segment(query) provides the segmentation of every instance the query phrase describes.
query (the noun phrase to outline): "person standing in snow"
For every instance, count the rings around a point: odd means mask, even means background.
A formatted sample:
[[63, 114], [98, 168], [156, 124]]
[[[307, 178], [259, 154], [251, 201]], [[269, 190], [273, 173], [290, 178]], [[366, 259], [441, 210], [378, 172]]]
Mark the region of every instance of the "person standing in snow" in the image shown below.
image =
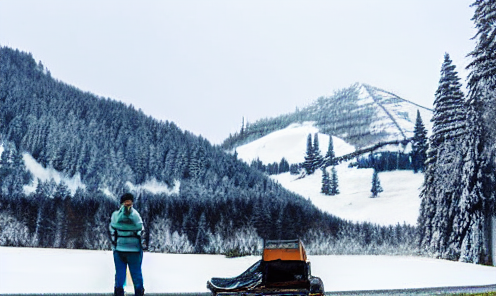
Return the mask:
[[136, 210], [132, 208], [134, 199], [133, 195], [129, 193], [125, 193], [120, 199], [121, 205], [119, 209], [112, 214], [109, 227], [113, 248], [113, 254], [116, 272], [115, 275], [114, 296], [124, 296], [124, 285], [126, 277], [127, 265], [129, 267], [135, 290], [135, 296], [140, 296], [144, 295], [144, 290], [142, 272], [141, 268], [143, 256], [143, 251], [141, 243], [141, 233], [143, 230], [143, 224], [141, 216]]

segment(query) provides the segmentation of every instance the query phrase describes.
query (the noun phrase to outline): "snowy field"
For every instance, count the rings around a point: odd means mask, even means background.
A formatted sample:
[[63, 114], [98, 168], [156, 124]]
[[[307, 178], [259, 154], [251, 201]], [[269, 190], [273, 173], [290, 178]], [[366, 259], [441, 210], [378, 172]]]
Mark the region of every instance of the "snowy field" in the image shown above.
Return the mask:
[[[369, 256], [309, 256], [312, 266], [312, 273], [322, 278], [326, 291], [340, 291], [465, 286], [487, 285], [496, 284], [496, 268], [472, 264], [414, 257]], [[0, 295], [11, 293], [110, 293], [113, 289], [113, 279], [114, 271], [112, 253], [108, 251], [16, 248], [0, 247]], [[144, 253], [143, 269], [146, 291], [150, 293], [171, 292], [207, 292], [206, 281], [212, 277], [235, 277], [261, 258], [257, 256], [229, 259], [221, 255], [187, 255]], [[128, 286], [126, 291], [132, 291], [132, 287]]]
[[[370, 199], [373, 169], [364, 169], [348, 168], [348, 162], [336, 166], [340, 194], [333, 196], [327, 196], [321, 193], [322, 173], [319, 169], [314, 174], [301, 179], [288, 173], [270, 176], [287, 189], [311, 200], [313, 204], [322, 210], [344, 219], [357, 222], [370, 222], [382, 225], [406, 224], [416, 225], [420, 206], [420, 188], [423, 182], [423, 174], [415, 174], [411, 171], [396, 171], [379, 173], [379, 178], [384, 191], [378, 198]], [[282, 130], [274, 132], [262, 138], [237, 148], [239, 158], [250, 164], [252, 160], [259, 158], [265, 164], [279, 162], [283, 156], [291, 163], [299, 163], [304, 161], [308, 134], [313, 135], [319, 131], [310, 121], [302, 124], [293, 124]], [[333, 137], [334, 155], [339, 156], [351, 153], [356, 149], [339, 138]], [[322, 156], [327, 153], [329, 141], [329, 135], [319, 134], [319, 146]]]
[[278, 181], [282, 186], [291, 191], [310, 199], [315, 206], [322, 210], [344, 219], [359, 222], [370, 222], [382, 225], [392, 225], [405, 223], [416, 226], [421, 201], [419, 197], [420, 190], [423, 180], [423, 174], [415, 174], [411, 171], [396, 171], [379, 173], [379, 178], [384, 191], [376, 198], [370, 198], [370, 193], [373, 169], [364, 169], [348, 168], [346, 163], [336, 166], [338, 177], [340, 195], [328, 196], [320, 193], [322, 174], [319, 170], [313, 174], [297, 181], [297, 176], [287, 173], [271, 176], [271, 178]]

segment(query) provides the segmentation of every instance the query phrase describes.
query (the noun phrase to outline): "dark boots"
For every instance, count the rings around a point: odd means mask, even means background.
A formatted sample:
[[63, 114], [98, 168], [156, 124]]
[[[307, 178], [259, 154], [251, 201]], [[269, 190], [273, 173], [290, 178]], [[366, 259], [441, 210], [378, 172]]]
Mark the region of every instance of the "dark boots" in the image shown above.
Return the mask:
[[114, 296], [124, 296], [124, 289], [122, 288], [115, 287], [114, 290]]
[[[114, 290], [114, 296], [124, 296], [124, 290], [123, 288], [119, 288], [115, 287]], [[144, 296], [144, 289], [135, 289], [135, 296]]]

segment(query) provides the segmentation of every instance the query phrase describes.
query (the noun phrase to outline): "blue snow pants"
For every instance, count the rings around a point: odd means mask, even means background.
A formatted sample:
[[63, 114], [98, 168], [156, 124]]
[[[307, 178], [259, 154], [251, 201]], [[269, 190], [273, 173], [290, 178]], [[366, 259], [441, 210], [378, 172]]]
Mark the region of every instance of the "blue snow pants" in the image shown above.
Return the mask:
[[129, 268], [135, 289], [144, 289], [143, 282], [142, 272], [141, 268], [143, 256], [143, 251], [137, 252], [122, 252], [114, 250], [113, 254], [116, 272], [115, 277], [115, 287], [119, 288], [123, 288], [125, 283], [127, 265]]

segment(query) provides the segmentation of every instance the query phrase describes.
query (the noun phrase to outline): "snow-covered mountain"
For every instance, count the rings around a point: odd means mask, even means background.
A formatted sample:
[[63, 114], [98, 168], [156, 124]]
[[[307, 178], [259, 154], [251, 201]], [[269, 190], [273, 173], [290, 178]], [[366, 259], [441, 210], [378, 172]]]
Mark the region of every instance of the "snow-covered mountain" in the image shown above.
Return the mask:
[[358, 105], [367, 106], [375, 109], [376, 118], [369, 127], [372, 134], [376, 134], [385, 133], [388, 137], [384, 140], [394, 140], [404, 138], [409, 138], [413, 137], [414, 127], [418, 110], [428, 131], [432, 129], [432, 124], [430, 120], [432, 117], [432, 110], [406, 100], [399, 97], [394, 94], [381, 89], [364, 84], [359, 85]]
[[251, 142], [272, 132], [286, 128], [292, 124], [312, 121], [321, 133], [335, 136], [357, 148], [367, 147], [382, 142], [397, 140], [403, 140], [413, 137], [413, 133], [418, 110], [427, 130], [431, 130], [432, 110], [404, 99], [392, 93], [370, 85], [357, 83], [348, 88], [337, 91], [331, 96], [319, 98], [305, 108], [297, 109], [294, 113], [278, 116], [274, 118], [258, 120], [254, 123], [249, 123], [238, 133], [225, 140], [223, 147], [227, 149], [232, 149]]
[[[284, 187], [309, 199], [320, 209], [334, 215], [348, 220], [360, 222], [370, 222], [385, 225], [392, 225], [406, 223], [415, 226], [418, 216], [420, 203], [419, 194], [423, 179], [423, 174], [415, 174], [411, 171], [399, 171], [383, 172], [378, 175], [384, 190], [377, 198], [370, 198], [373, 169], [360, 169], [348, 167], [349, 162], [344, 162], [336, 167], [339, 183], [340, 194], [333, 196], [327, 196], [321, 193], [322, 172], [318, 170], [312, 175], [301, 178], [297, 175], [286, 173], [270, 176]], [[329, 136], [318, 132], [314, 122], [305, 122], [301, 124], [293, 124], [284, 129], [273, 132], [257, 140], [237, 148], [238, 157], [248, 163], [258, 158], [264, 163], [279, 162], [283, 156], [290, 163], [303, 163], [306, 150], [307, 135], [318, 133], [321, 153], [325, 155], [329, 140]], [[333, 137], [334, 150], [337, 157], [355, 151], [354, 147], [337, 137]]]

